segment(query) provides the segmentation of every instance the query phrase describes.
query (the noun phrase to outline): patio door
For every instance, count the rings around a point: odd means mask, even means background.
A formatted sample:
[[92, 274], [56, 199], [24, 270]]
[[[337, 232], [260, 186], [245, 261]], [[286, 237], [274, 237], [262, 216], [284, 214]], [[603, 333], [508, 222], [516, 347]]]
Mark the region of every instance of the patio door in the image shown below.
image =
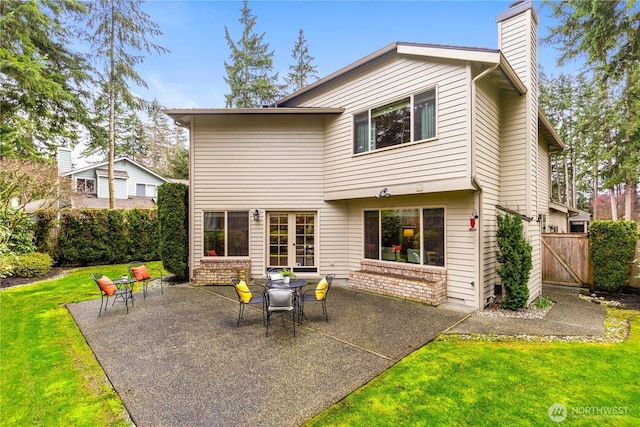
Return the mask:
[[312, 212], [269, 212], [268, 217], [269, 246], [268, 251], [268, 267], [286, 266], [291, 267], [297, 272], [317, 272], [316, 259], [316, 214]]

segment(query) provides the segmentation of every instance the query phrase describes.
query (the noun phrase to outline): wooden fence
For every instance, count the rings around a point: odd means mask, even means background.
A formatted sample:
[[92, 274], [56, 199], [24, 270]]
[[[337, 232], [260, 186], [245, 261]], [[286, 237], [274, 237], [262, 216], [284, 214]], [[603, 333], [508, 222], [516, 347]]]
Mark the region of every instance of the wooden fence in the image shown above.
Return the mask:
[[[564, 285], [580, 287], [593, 284], [592, 268], [589, 256], [589, 238], [587, 233], [551, 233], [542, 235], [542, 277], [543, 283]], [[639, 274], [639, 266], [635, 265], [629, 285], [634, 288], [640, 288], [640, 279], [633, 278]], [[640, 240], [637, 247], [640, 252]]]

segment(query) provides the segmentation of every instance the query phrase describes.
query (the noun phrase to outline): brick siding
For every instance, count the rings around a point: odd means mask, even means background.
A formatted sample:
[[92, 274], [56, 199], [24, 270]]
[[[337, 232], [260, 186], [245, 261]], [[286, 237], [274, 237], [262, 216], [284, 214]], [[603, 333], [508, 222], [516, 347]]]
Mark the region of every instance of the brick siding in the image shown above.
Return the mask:
[[227, 285], [231, 284], [231, 278], [236, 277], [249, 281], [250, 259], [238, 259], [219, 257], [220, 258], [201, 259], [199, 268], [194, 269], [192, 281], [193, 285]]
[[382, 262], [373, 260], [362, 260], [361, 265], [361, 270], [350, 272], [349, 285], [354, 288], [426, 303], [436, 307], [447, 300], [447, 285], [446, 270], [406, 264]]

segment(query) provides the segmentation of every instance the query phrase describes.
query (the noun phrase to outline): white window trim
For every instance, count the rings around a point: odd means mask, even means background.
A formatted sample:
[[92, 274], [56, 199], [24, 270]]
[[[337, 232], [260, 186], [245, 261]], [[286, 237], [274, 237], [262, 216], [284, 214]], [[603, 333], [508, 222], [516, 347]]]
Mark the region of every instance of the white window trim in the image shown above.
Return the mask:
[[[434, 85], [417, 91], [397, 97], [392, 100], [380, 103], [367, 109], [352, 113], [351, 118], [352, 135], [351, 140], [351, 146], [352, 156], [355, 157], [373, 153], [396, 149], [421, 143], [432, 141], [439, 139], [439, 85]], [[371, 131], [370, 127], [371, 121], [371, 111], [375, 109], [388, 105], [406, 98], [410, 97], [410, 108], [412, 112], [410, 128], [411, 141], [406, 143], [394, 145], [382, 148], [371, 149], [371, 140], [370, 142]], [[435, 128], [435, 133], [434, 137], [418, 140], [414, 140], [413, 112], [415, 95], [424, 93], [434, 89], [435, 103], [435, 115], [436, 119]], [[369, 127], [367, 134], [368, 138], [367, 145], [369, 149], [365, 151], [357, 153], [355, 151], [355, 116], [367, 111]]]

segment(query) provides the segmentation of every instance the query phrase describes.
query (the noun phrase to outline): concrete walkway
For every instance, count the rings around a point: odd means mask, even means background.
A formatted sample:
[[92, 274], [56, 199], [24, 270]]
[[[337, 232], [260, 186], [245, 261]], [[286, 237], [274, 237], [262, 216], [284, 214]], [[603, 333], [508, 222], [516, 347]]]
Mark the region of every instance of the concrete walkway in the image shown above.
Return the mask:
[[551, 299], [556, 303], [543, 319], [532, 319], [478, 316], [471, 316], [445, 332], [451, 334], [487, 334], [517, 336], [517, 335], [562, 336], [602, 336], [604, 332], [604, 322], [606, 315], [606, 308], [602, 305], [597, 305], [578, 297], [579, 288], [543, 285], [543, 294]]
[[465, 313], [357, 291], [337, 284], [332, 287], [328, 302], [329, 323], [322, 318], [320, 303], [306, 306], [308, 316], [293, 338], [291, 323], [274, 316], [268, 338], [263, 327], [261, 309], [248, 307], [240, 326], [236, 326], [238, 303], [232, 287], [194, 287], [187, 285], [165, 287], [164, 295], [154, 289], [145, 301], [140, 294], [136, 294], [135, 307], [127, 311], [118, 303], [98, 318], [100, 299], [71, 304], [68, 308], [137, 426], [297, 426], [367, 382], [398, 361], [465, 317]]

